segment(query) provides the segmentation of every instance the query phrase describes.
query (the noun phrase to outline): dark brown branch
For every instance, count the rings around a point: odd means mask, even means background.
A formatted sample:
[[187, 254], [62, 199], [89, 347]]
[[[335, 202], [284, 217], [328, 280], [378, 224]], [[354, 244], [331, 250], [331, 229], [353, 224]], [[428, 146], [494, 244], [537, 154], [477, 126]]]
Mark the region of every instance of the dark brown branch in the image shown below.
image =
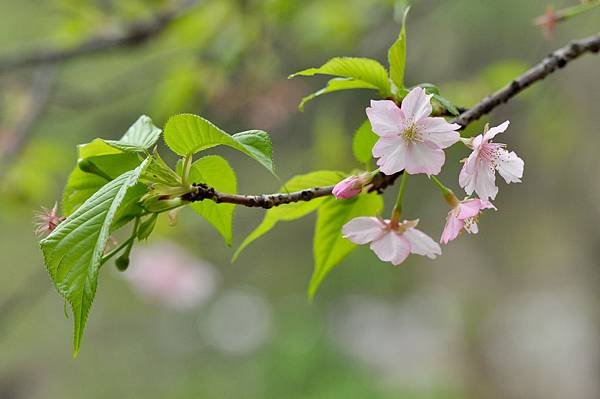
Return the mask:
[[[509, 84], [492, 95], [485, 98], [473, 107], [460, 114], [454, 121], [464, 127], [488, 113], [499, 105], [506, 102], [532, 84], [543, 79], [557, 69], [565, 66], [571, 61], [588, 52], [597, 53], [600, 48], [600, 33], [587, 38], [572, 42], [566, 46], [555, 51], [539, 63], [514, 80]], [[284, 193], [253, 195], [242, 195], [222, 193], [204, 184], [194, 184], [192, 192], [182, 196], [183, 200], [192, 202], [196, 201], [209, 200], [219, 203], [228, 203], [250, 207], [259, 207], [267, 209], [284, 204], [302, 201], [309, 201], [316, 198], [331, 195], [334, 186], [318, 187], [290, 193]], [[375, 191], [380, 192], [392, 184], [402, 172], [388, 176], [380, 173], [374, 178], [369, 192]]]
[[488, 113], [501, 104], [505, 103], [513, 97], [535, 82], [543, 79], [558, 69], [562, 68], [575, 59], [588, 52], [597, 53], [600, 49], [600, 33], [593, 36], [572, 42], [566, 46], [556, 50], [539, 63], [512, 81], [504, 87], [491, 95], [485, 98], [473, 107], [468, 110], [457, 117], [454, 121], [464, 127]]
[[[243, 195], [223, 193], [217, 191], [213, 188], [201, 183], [193, 185], [193, 191], [181, 197], [183, 200], [191, 202], [206, 200], [211, 200], [218, 203], [228, 203], [250, 207], [258, 207], [267, 209], [281, 205], [291, 203], [302, 201], [309, 201], [321, 197], [331, 195], [334, 186], [317, 187], [289, 193], [282, 193], [255, 195]], [[387, 187], [393, 184], [396, 179], [402, 172], [387, 176], [381, 173], [375, 176], [368, 191], [371, 192], [381, 192]]]
[[160, 33], [174, 20], [195, 3], [197, 0], [183, 0], [178, 7], [163, 12], [154, 17], [151, 21], [141, 21], [126, 27], [122, 32], [110, 35], [95, 36], [75, 47], [71, 48], [44, 50], [37, 50], [30, 53], [22, 54], [18, 54], [0, 59], [0, 73], [7, 72], [19, 68], [32, 66], [42, 64], [54, 64], [81, 57], [87, 55], [121, 47], [134, 47], [142, 44], [152, 37]]

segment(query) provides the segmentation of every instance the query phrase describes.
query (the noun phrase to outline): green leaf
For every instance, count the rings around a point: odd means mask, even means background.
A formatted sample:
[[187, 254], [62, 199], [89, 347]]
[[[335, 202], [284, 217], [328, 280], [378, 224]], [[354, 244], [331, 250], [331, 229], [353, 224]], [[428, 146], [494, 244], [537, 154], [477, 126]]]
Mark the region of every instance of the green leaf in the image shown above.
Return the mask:
[[207, 120], [199, 116], [191, 114], [182, 114], [171, 117], [165, 127], [164, 138], [167, 145], [177, 154], [183, 156], [191, 155], [200, 151], [220, 145], [226, 145], [242, 152], [259, 162], [274, 174], [272, 158], [272, 146], [268, 133], [258, 130], [253, 130], [230, 135]]
[[113, 140], [103, 140], [112, 147], [129, 152], [144, 152], [151, 148], [156, 143], [160, 136], [162, 130], [155, 126], [152, 122], [151, 118], [143, 114], [127, 131], [121, 139], [117, 141]]
[[406, 61], [406, 23], [408, 12], [410, 7], [407, 7], [403, 15], [402, 26], [400, 33], [396, 41], [393, 43], [388, 52], [388, 60], [390, 67], [390, 77], [392, 81], [398, 89], [404, 88], [405, 67]]
[[364, 164], [368, 164], [372, 158], [372, 149], [374, 145], [378, 140], [378, 136], [373, 132], [370, 123], [366, 119], [356, 131], [354, 135], [352, 145], [353, 153], [356, 159], [360, 162]]
[[[245, 239], [236, 251], [232, 259], [232, 262], [236, 260], [244, 249], [254, 241], [269, 231], [280, 221], [291, 221], [302, 217], [316, 210], [328, 197], [322, 197], [308, 201], [304, 201], [281, 205], [277, 207], [269, 209], [260, 225], [252, 232]], [[346, 176], [342, 172], [332, 171], [316, 171], [307, 174], [295, 176], [288, 181], [280, 188], [279, 192], [283, 193], [292, 192], [319, 186], [324, 186], [336, 184]]]
[[316, 74], [321, 74], [353, 79], [374, 86], [379, 89], [383, 97], [389, 96], [391, 92], [390, 84], [387, 72], [384, 66], [375, 60], [367, 58], [345, 57], [336, 57], [328, 61], [319, 68], [310, 68], [290, 75], [290, 78], [298, 76], [312, 76]]
[[[226, 160], [219, 156], [211, 155], [202, 158], [192, 164], [189, 177], [190, 181], [196, 183], [204, 183], [218, 191], [235, 194], [237, 191], [237, 182], [235, 173]], [[195, 202], [191, 204], [192, 209], [203, 217], [216, 228], [223, 237], [227, 245], [231, 245], [232, 239], [232, 230], [233, 216], [235, 205], [223, 203], [219, 204], [209, 200], [199, 202]]]
[[126, 172], [104, 186], [94, 194], [79, 208], [63, 222], [46, 238], [40, 242], [47, 269], [58, 291], [68, 302], [71, 306], [74, 322], [74, 356], [78, 353], [90, 308], [96, 292], [98, 273], [114, 219], [129, 189], [137, 184], [139, 177], [147, 162], [146, 160], [134, 170]]
[[449, 100], [442, 96], [438, 94], [433, 94], [433, 99], [435, 100], [447, 110], [447, 111], [456, 116], [460, 114], [460, 113], [456, 106]]
[[331, 270], [357, 246], [353, 243], [343, 238], [341, 230], [343, 225], [355, 217], [377, 215], [383, 207], [383, 199], [375, 193], [370, 194], [362, 195], [350, 200], [341, 201], [330, 198], [319, 207], [315, 232], [313, 248], [314, 252], [315, 266], [308, 290], [308, 295], [311, 300], [314, 296], [319, 286]]
[[[89, 143], [78, 146], [78, 151], [79, 155], [78, 164], [71, 173], [69, 177], [63, 193], [62, 204], [63, 211], [66, 216], [71, 214], [97, 191], [109, 181], [129, 170], [136, 168], [141, 162], [139, 156], [133, 153], [125, 153], [118, 149], [112, 147], [99, 139], [97, 139]], [[81, 167], [85, 165], [85, 172]]]
[[327, 86], [303, 98], [298, 108], [302, 111], [304, 110], [304, 105], [309, 101], [315, 98], [324, 94], [338, 91], [354, 89], [377, 89], [379, 88], [370, 83], [350, 78], [332, 78], [327, 84]]

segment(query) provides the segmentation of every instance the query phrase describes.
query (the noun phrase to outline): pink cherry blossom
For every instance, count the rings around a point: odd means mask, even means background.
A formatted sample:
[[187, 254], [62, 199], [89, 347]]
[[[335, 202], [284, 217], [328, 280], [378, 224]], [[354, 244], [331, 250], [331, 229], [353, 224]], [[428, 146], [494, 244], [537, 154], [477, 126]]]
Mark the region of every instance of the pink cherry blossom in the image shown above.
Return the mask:
[[363, 185], [361, 179], [357, 176], [349, 176], [335, 185], [331, 193], [338, 199], [349, 199], [354, 197], [359, 194], [362, 190]]
[[370, 247], [382, 261], [390, 262], [394, 265], [398, 265], [404, 261], [410, 253], [426, 256], [432, 259], [441, 254], [441, 248], [434, 240], [419, 230], [415, 228], [419, 220], [405, 221], [393, 226], [390, 220], [385, 220], [375, 217], [359, 217], [351, 220], [342, 227], [343, 237], [357, 244], [364, 244], [371, 243]]
[[457, 124], [451, 124], [441, 117], [430, 117], [432, 110], [430, 100], [432, 95], [427, 95], [424, 89], [419, 86], [410, 91], [403, 101], [400, 108], [391, 100], [371, 101], [371, 107], [365, 109], [373, 130], [380, 137], [372, 150], [373, 157], [378, 158], [377, 165], [384, 174], [390, 175], [403, 170], [410, 174], [425, 173], [429, 175], [437, 175], [445, 161], [444, 149], [457, 142], [460, 137], [456, 130], [461, 127]]
[[478, 216], [481, 211], [489, 208], [496, 209], [492, 203], [488, 201], [475, 198], [476, 199], [465, 199], [457, 203], [448, 213], [445, 226], [440, 241], [441, 243], [446, 244], [450, 241], [454, 240], [459, 234], [463, 230], [469, 233], [474, 234], [478, 233], [478, 225], [477, 227]]
[[515, 152], [509, 152], [505, 149], [506, 145], [499, 143], [495, 143], [491, 141], [496, 135], [505, 131], [508, 128], [509, 120], [498, 126], [488, 129], [482, 134], [465, 141], [467, 146], [473, 149], [473, 151], [465, 162], [459, 176], [459, 185], [464, 188], [467, 194], [470, 195], [474, 192], [482, 199], [495, 199], [498, 189], [495, 183], [495, 171], [497, 170], [507, 183], [516, 182], [520, 182], [523, 175], [524, 164], [523, 160], [519, 158]]

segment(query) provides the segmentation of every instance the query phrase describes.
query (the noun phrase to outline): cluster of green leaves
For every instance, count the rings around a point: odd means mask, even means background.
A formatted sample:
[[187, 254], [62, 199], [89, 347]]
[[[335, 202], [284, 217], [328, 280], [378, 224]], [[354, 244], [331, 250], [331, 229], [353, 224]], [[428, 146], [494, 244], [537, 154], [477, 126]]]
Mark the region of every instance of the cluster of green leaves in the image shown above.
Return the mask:
[[[180, 197], [192, 190], [192, 183], [204, 183], [228, 193], [235, 193], [237, 187], [236, 174], [224, 158], [212, 155], [193, 160], [194, 155], [209, 148], [221, 145], [229, 146], [245, 154], [273, 172], [272, 147], [268, 133], [256, 129], [231, 135], [199, 116], [187, 114], [172, 117], [165, 126], [164, 139], [171, 150], [182, 157], [175, 170], [171, 169], [155, 151], [151, 153], [162, 132], [147, 116], [140, 117], [119, 140], [98, 139], [78, 147], [79, 159], [67, 182], [64, 192], [62, 206], [66, 219], [40, 243], [47, 268], [57, 290], [71, 306], [74, 323], [74, 351], [78, 352], [89, 312], [95, 295], [100, 268], [112, 257], [121, 254], [116, 262], [120, 270], [128, 267], [128, 256], [134, 241], [149, 238], [158, 214], [186, 204]], [[227, 243], [231, 243], [234, 204], [191, 203], [191, 208], [216, 227]], [[108, 251], [109, 236], [128, 224], [133, 225], [130, 237], [112, 251]]]

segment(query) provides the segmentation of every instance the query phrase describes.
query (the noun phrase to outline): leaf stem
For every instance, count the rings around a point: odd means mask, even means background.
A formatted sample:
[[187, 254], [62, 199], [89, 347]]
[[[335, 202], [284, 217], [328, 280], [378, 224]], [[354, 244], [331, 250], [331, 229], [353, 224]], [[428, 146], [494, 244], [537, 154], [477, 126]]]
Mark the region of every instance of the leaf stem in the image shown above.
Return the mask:
[[182, 183], [185, 188], [189, 183], [189, 174], [191, 169], [192, 159], [192, 155], [187, 155], [183, 158], [182, 177]]

